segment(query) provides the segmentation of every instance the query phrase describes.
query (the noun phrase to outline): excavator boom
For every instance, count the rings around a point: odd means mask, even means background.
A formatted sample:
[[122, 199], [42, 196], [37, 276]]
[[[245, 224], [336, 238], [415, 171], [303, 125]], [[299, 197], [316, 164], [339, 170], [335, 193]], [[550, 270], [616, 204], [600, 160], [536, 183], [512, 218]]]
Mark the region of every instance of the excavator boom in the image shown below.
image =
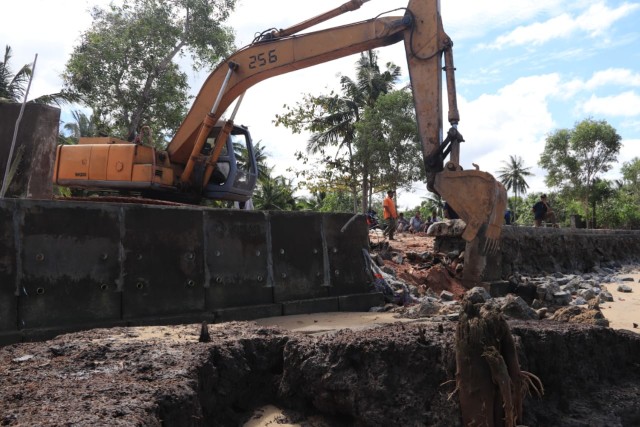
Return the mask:
[[[266, 79], [356, 53], [404, 41], [428, 186], [429, 190], [442, 196], [468, 224], [463, 238], [471, 241], [480, 233], [486, 241], [486, 249], [495, 249], [500, 233], [503, 212], [506, 207], [506, 191], [490, 174], [477, 170], [463, 170], [459, 163], [459, 144], [464, 140], [457, 129], [459, 118], [456, 101], [455, 82], [451, 39], [444, 33], [439, 8], [439, 0], [410, 0], [403, 16], [385, 16], [319, 31], [300, 34], [298, 32], [338, 15], [359, 8], [366, 0], [351, 0], [337, 8], [283, 30], [265, 33], [250, 45], [234, 53], [216, 68], [205, 81], [190, 110], [162, 156], [151, 153], [146, 156], [154, 159], [154, 167], [144, 170], [152, 175], [158, 163], [163, 163], [161, 184], [172, 189], [191, 191], [224, 199], [225, 191], [205, 191], [224, 152], [223, 146], [229, 143], [232, 134], [243, 133], [233, 123], [234, 112], [229, 120], [224, 121], [223, 116], [231, 104], [252, 86]], [[447, 84], [448, 116], [451, 127], [443, 139], [442, 108], [442, 80], [443, 58]], [[56, 169], [64, 172], [65, 168], [57, 164]], [[120, 174], [119, 178], [126, 186], [126, 179]], [[129, 155], [131, 148], [120, 148]], [[238, 200], [249, 195], [244, 192]], [[110, 161], [102, 161], [106, 164], [117, 164]], [[65, 148], [70, 153], [75, 147]], [[91, 148], [85, 147], [85, 152], [91, 152]], [[78, 164], [81, 156], [74, 157]]]

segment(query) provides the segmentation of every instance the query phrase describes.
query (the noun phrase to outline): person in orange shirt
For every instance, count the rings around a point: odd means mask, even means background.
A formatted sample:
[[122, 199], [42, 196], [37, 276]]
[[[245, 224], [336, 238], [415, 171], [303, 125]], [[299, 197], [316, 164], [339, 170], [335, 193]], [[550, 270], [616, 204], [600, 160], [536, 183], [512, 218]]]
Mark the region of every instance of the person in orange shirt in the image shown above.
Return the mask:
[[387, 196], [383, 201], [383, 214], [384, 220], [388, 223], [383, 234], [385, 236], [389, 235], [389, 240], [394, 240], [394, 235], [397, 225], [397, 217], [398, 217], [396, 208], [395, 203], [393, 199], [395, 192], [391, 190], [387, 191]]

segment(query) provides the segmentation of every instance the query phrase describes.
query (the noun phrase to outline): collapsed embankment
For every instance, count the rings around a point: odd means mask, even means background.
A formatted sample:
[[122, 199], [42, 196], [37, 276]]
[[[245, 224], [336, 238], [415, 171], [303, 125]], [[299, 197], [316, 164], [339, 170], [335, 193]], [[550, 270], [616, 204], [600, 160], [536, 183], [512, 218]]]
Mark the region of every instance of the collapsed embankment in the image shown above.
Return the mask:
[[[342, 330], [332, 335], [310, 336], [236, 322], [210, 326], [211, 343], [198, 343], [198, 325], [139, 328], [102, 329], [61, 336], [49, 342], [10, 345], [0, 349], [0, 425], [161, 425], [172, 426], [237, 425], [246, 420], [255, 408], [267, 402], [308, 414], [322, 414], [330, 425], [391, 426], [460, 426], [455, 387], [454, 322], [397, 323], [360, 331]], [[525, 424], [540, 426], [630, 426], [640, 422], [640, 335], [600, 327], [544, 321], [510, 323], [519, 349], [522, 368], [539, 376], [546, 389], [541, 400], [528, 397], [525, 402]]]
[[502, 229], [500, 254], [493, 260], [488, 260], [488, 266], [492, 271], [486, 273], [490, 281], [505, 278], [516, 272], [526, 274], [565, 273], [588, 272], [594, 268], [610, 262], [627, 263], [640, 263], [640, 230], [596, 230], [561, 228], [512, 227], [505, 225]]

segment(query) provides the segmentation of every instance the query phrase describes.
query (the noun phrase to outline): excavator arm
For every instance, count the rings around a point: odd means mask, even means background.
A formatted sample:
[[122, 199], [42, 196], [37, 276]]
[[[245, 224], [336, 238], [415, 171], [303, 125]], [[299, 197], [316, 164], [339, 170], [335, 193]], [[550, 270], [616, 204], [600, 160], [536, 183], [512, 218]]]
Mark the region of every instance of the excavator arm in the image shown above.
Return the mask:
[[[161, 192], [190, 193], [231, 200], [247, 200], [255, 181], [244, 180], [244, 192], [231, 195], [225, 188], [217, 187], [210, 192], [210, 180], [223, 158], [228, 167], [238, 167], [233, 156], [233, 138], [244, 138], [251, 151], [249, 131], [232, 123], [243, 94], [252, 86], [266, 79], [357, 53], [404, 41], [426, 174], [428, 189], [441, 195], [468, 224], [463, 238], [470, 242], [480, 234], [486, 241], [488, 249], [495, 249], [506, 204], [506, 191], [490, 174], [476, 170], [463, 170], [459, 164], [459, 144], [464, 140], [457, 129], [459, 118], [456, 102], [455, 82], [451, 40], [443, 30], [439, 8], [439, 0], [411, 0], [401, 16], [382, 16], [348, 25], [299, 34], [303, 30], [346, 12], [359, 8], [366, 0], [350, 0], [339, 7], [286, 29], [263, 34], [250, 45], [234, 53], [208, 76], [185, 119], [163, 153], [145, 145], [134, 145], [106, 138], [93, 144], [59, 147], [53, 181], [61, 185], [96, 186], [130, 189], [151, 188]], [[442, 82], [443, 56], [451, 127], [443, 139], [442, 108]], [[227, 109], [238, 99], [230, 120], [221, 120]]]
[[[322, 63], [356, 53], [404, 41], [427, 180], [428, 189], [442, 196], [468, 225], [462, 237], [471, 242], [481, 231], [486, 241], [486, 250], [497, 249], [503, 213], [506, 207], [506, 190], [490, 174], [477, 170], [463, 170], [459, 163], [460, 143], [464, 141], [457, 129], [459, 118], [457, 106], [452, 48], [453, 43], [443, 30], [438, 0], [410, 0], [403, 16], [386, 16], [315, 32], [295, 35], [300, 31], [325, 20], [360, 7], [364, 0], [352, 0], [337, 8], [285, 30], [269, 33], [252, 44], [236, 52], [211, 73], [198, 94], [190, 111], [168, 147], [168, 152], [173, 162], [187, 164], [181, 180], [189, 180], [193, 163], [200, 152], [213, 124], [217, 122], [231, 103], [253, 85], [268, 78]], [[443, 56], [449, 109], [448, 116], [451, 127], [443, 139], [442, 106], [442, 64]], [[444, 160], [449, 154], [451, 158], [445, 165]]]

